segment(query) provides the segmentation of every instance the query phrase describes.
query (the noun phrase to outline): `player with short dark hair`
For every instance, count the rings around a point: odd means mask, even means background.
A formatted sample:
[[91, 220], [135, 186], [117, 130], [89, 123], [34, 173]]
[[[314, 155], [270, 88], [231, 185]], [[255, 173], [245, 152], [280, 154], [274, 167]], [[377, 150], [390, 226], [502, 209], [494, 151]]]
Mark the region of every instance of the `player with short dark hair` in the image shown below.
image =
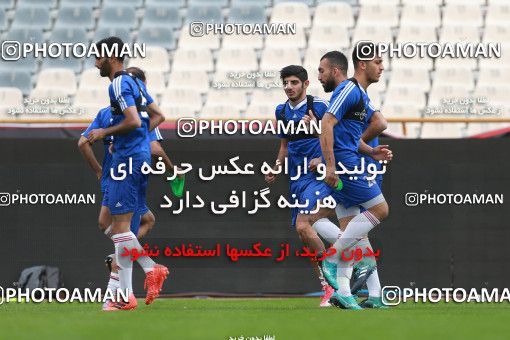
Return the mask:
[[[343, 233], [333, 246], [337, 250], [336, 254], [325, 259], [322, 263], [323, 272], [327, 282], [337, 290], [330, 301], [337, 306], [350, 309], [361, 309], [351, 295], [350, 284], [351, 263], [342, 260], [339, 255], [347, 249], [357, 244], [359, 240], [365, 239], [369, 231], [388, 215], [388, 206], [377, 184], [367, 181], [367, 171], [359, 176], [340, 175], [340, 179], [335, 172], [339, 161], [350, 172], [360, 165], [361, 158], [359, 151], [377, 160], [390, 160], [393, 156], [387, 145], [380, 145], [373, 148], [367, 145], [362, 138], [372, 139], [386, 128], [385, 120], [372, 105], [366, 93], [367, 86], [378, 80], [383, 70], [382, 60], [377, 57], [369, 61], [358, 59], [355, 65], [355, 76], [345, 81], [345, 73], [325, 56], [321, 59], [319, 69], [319, 79], [326, 90], [331, 91], [331, 84], [336, 85], [328, 108], [323, 119], [323, 126], [320, 142], [326, 165], [326, 183], [332, 187], [341, 179], [344, 184], [343, 191], [335, 191], [332, 195], [340, 206], [337, 211]], [[358, 205], [366, 209], [363, 213], [356, 213], [354, 217], [350, 212], [359, 209]], [[365, 131], [370, 131], [363, 135], [367, 123], [369, 124]]]
[[[149, 138], [149, 132], [165, 120], [160, 109], [149, 94], [143, 83], [125, 71], [123, 65], [123, 57], [101, 55], [96, 58], [96, 66], [99, 70], [101, 76], [108, 77], [112, 82], [109, 87], [110, 106], [112, 113], [112, 125], [105, 129], [95, 129], [89, 132], [88, 139], [91, 144], [109, 135], [113, 135], [112, 178], [107, 185], [105, 199], [112, 216], [112, 239], [115, 245], [116, 259], [120, 269], [119, 274], [120, 288], [129, 292], [130, 297], [128, 302], [121, 302], [111, 303], [108, 310], [130, 310], [137, 307], [137, 302], [132, 292], [132, 263], [129, 257], [121, 256], [125, 249], [143, 251], [136, 237], [130, 230], [131, 220], [135, 211], [144, 209], [148, 177], [140, 171], [144, 162], [151, 162]], [[168, 268], [158, 265], [148, 257], [141, 257], [139, 262], [146, 273], [145, 285], [147, 289], [146, 304], [150, 304], [159, 295], [162, 285], [168, 274]], [[111, 37], [102, 40], [97, 43], [100, 47], [117, 45], [117, 50], [121, 52], [122, 40], [115, 37]]]
[[[310, 223], [310, 213], [316, 206], [318, 202], [328, 196], [331, 190], [325, 183], [316, 179], [316, 174], [310, 171], [306, 174], [302, 174], [298, 179], [291, 179], [297, 176], [299, 167], [304, 168], [305, 159], [311, 160], [321, 155], [319, 137], [313, 134], [299, 133], [301, 134], [278, 135], [281, 139], [277, 160], [277, 165], [283, 163], [286, 156], [289, 160], [289, 189], [292, 203], [296, 198], [301, 205], [308, 200], [308, 206], [300, 209], [293, 207], [291, 225], [295, 227], [300, 238], [306, 246], [319, 253], [325, 250], [323, 243]], [[302, 120], [308, 122], [321, 119], [327, 107], [328, 102], [317, 97], [307, 95], [306, 91], [309, 84], [307, 71], [302, 66], [290, 65], [283, 68], [280, 72], [284, 90], [288, 98], [286, 103], [278, 105], [275, 111], [276, 119], [285, 123], [293, 122], [297, 123]], [[322, 285], [324, 293], [320, 306], [325, 307], [330, 306], [328, 301], [334, 291], [325, 281], [316, 262], [313, 263]], [[321, 230], [338, 230], [338, 227], [326, 218], [321, 225]], [[273, 183], [277, 176], [273, 174], [268, 174], [264, 177], [268, 184]]]

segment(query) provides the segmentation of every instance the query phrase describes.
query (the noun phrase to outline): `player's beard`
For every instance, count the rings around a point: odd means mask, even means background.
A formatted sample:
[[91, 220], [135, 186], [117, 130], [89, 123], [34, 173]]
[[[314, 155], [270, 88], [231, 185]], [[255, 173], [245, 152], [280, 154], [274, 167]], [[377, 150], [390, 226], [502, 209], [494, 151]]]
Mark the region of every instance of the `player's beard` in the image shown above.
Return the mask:
[[323, 87], [325, 92], [328, 93], [333, 91], [336, 87], [335, 80], [330, 78], [322, 84]]
[[101, 65], [100, 70], [100, 76], [103, 77], [109, 77], [111, 72], [111, 67], [108, 61], [109, 60], [105, 60], [103, 64]]

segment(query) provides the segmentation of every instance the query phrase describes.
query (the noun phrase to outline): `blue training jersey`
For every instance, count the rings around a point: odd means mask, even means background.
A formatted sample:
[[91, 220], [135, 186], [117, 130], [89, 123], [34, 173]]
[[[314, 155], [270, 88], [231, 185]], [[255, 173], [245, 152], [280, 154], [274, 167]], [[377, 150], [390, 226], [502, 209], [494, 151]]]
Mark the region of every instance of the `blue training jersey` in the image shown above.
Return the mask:
[[142, 81], [133, 77], [124, 71], [116, 73], [114, 78], [109, 87], [109, 93], [112, 110], [112, 125], [117, 125], [125, 119], [123, 111], [131, 106], [135, 106], [137, 110], [142, 123], [140, 127], [133, 130], [126, 134], [122, 134], [116, 135], [113, 141], [114, 151], [114, 159], [118, 158], [124, 160], [130, 157], [134, 159], [148, 159], [150, 156], [149, 135], [148, 131], [149, 123], [149, 117], [146, 111], [146, 106], [152, 103], [153, 99], [148, 93], [146, 88]]
[[[107, 136], [103, 139], [104, 151], [104, 156], [102, 165], [101, 190], [104, 194], [107, 183], [107, 181], [110, 176], [110, 171], [112, 160], [112, 155], [109, 151], [109, 147], [113, 141], [113, 136]], [[87, 138], [90, 131], [96, 129], [102, 128], [103, 129], [111, 126], [112, 116], [110, 107], [105, 107], [100, 110], [93, 121], [81, 135]], [[150, 132], [149, 137], [150, 142], [155, 141], [159, 141], [164, 140], [158, 128], [157, 127], [152, 131]]]
[[[308, 158], [308, 162], [314, 158], [321, 157], [322, 153], [321, 152], [320, 142], [319, 137], [305, 138], [294, 140], [287, 135], [279, 134], [279, 138], [289, 138], [288, 145], [289, 177], [297, 176], [297, 167], [301, 166], [301, 173], [303, 173], [304, 158]], [[276, 107], [275, 114], [277, 120], [281, 120], [284, 118], [279, 114], [283, 113], [285, 121], [294, 121], [296, 126], [299, 121], [308, 113], [307, 102], [307, 97], [304, 100], [292, 108], [288, 102], [281, 104]], [[322, 119], [323, 116], [328, 106], [328, 102], [318, 97], [313, 97], [313, 108], [318, 119]], [[316, 175], [307, 170], [309, 173], [305, 175], [301, 175], [299, 179], [314, 178]]]
[[333, 130], [334, 136], [334, 152], [336, 161], [348, 166], [354, 166], [359, 164], [360, 155], [358, 152], [359, 142], [366, 125], [375, 111], [375, 109], [370, 102], [369, 98], [364, 89], [358, 85], [356, 81], [352, 78], [344, 81], [337, 86], [332, 95], [327, 111], [335, 116], [338, 121]]

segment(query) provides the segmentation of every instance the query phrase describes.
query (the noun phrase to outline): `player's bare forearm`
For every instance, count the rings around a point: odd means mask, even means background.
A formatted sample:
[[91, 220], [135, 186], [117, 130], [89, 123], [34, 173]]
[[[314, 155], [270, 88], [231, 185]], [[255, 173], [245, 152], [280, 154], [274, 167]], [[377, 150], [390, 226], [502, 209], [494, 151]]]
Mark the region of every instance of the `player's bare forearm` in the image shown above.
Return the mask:
[[358, 150], [359, 152], [369, 156], [371, 156], [373, 152], [373, 148], [366, 143], [363, 139], [360, 139]]
[[84, 136], [80, 136], [80, 138], [78, 142], [78, 147], [82, 155], [87, 162], [90, 167], [99, 179], [101, 177], [102, 169], [102, 168], [96, 158], [91, 146], [88, 142], [88, 141]]
[[141, 127], [141, 121], [135, 106], [130, 106], [124, 110], [125, 119], [118, 124], [104, 129], [104, 135], [110, 135], [125, 134], [137, 128]]
[[151, 131], [165, 121], [165, 118], [162, 112], [157, 104], [153, 103], [151, 103], [151, 104], [147, 106], [148, 112], [150, 119], [149, 131]]
[[326, 113], [322, 119], [322, 123], [320, 141], [321, 148], [323, 156], [326, 162], [326, 167], [336, 167], [334, 154], [333, 147], [334, 143], [333, 136], [333, 128], [337, 121], [335, 117], [331, 113]]
[[151, 149], [151, 154], [157, 161], [158, 157], [161, 157], [163, 162], [164, 162], [166, 169], [173, 172], [174, 170], [174, 166], [173, 164], [164, 150], [158, 141], [153, 141], [150, 143]]
[[361, 138], [365, 142], [369, 142], [381, 134], [387, 127], [387, 121], [379, 110], [373, 113], [373, 114], [370, 120], [367, 129], [363, 133]]

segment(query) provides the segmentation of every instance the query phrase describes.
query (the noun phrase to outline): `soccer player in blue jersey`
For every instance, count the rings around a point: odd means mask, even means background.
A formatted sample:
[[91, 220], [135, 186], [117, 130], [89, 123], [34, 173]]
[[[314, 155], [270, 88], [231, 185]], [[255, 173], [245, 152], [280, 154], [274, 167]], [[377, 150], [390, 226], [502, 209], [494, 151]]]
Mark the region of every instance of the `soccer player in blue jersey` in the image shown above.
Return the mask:
[[[322, 122], [321, 147], [326, 166], [326, 174], [325, 183], [335, 188], [340, 178], [344, 186], [342, 190], [333, 192], [333, 196], [339, 205], [337, 212], [341, 226], [345, 224], [345, 229], [333, 246], [337, 250], [336, 255], [327, 258], [322, 263], [322, 269], [327, 282], [337, 290], [330, 301], [341, 308], [356, 309], [361, 308], [350, 293], [350, 274], [352, 270], [352, 263], [341, 258], [341, 253], [366, 238], [369, 231], [387, 217], [389, 209], [378, 185], [367, 180], [367, 172], [356, 175], [342, 174], [339, 178], [335, 171], [340, 170], [354, 172], [361, 162], [360, 152], [370, 156], [375, 160], [391, 160], [392, 154], [385, 144], [373, 148], [366, 144], [362, 137], [371, 140], [385, 129], [386, 123], [370, 102], [366, 90], [371, 83], [378, 81], [383, 70], [382, 59], [377, 57], [362, 61], [358, 57], [363, 51], [364, 44], [358, 44], [353, 53], [353, 60], [355, 67], [355, 76], [344, 81], [346, 72], [339, 67], [335, 67], [335, 52], [329, 52], [321, 58], [319, 69], [319, 78], [326, 92], [334, 91]], [[363, 130], [368, 121], [370, 123], [367, 134], [363, 135]], [[360, 207], [367, 209], [361, 213], [355, 212], [352, 216], [352, 212]], [[343, 167], [338, 166], [339, 161]]]
[[[277, 164], [283, 164], [285, 157], [287, 157], [289, 164], [290, 201], [298, 200], [299, 204], [303, 204], [308, 200], [308, 206], [300, 209], [296, 208], [292, 209], [291, 225], [296, 228], [297, 233], [304, 244], [319, 253], [325, 250], [324, 245], [314, 229], [317, 225], [312, 225], [310, 212], [315, 208], [318, 202], [328, 196], [332, 190], [324, 182], [316, 179], [316, 173], [307, 170], [308, 174], [303, 174], [296, 179], [291, 179], [298, 174], [298, 167], [305, 168], [305, 159], [309, 160], [321, 156], [319, 137], [310, 133], [288, 134], [280, 134], [280, 146], [277, 158]], [[293, 121], [296, 127], [299, 121], [321, 120], [327, 108], [328, 102], [318, 97], [307, 96], [306, 91], [309, 84], [307, 71], [302, 66], [290, 65], [281, 69], [280, 74], [288, 101], [276, 107], [275, 116], [278, 121], [283, 121], [285, 125]], [[334, 291], [324, 280], [316, 263], [314, 266], [321, 282], [324, 293], [320, 306], [324, 307], [329, 306], [329, 299]], [[325, 217], [320, 223], [320, 233], [337, 234], [339, 228]], [[276, 175], [268, 174], [265, 179], [269, 185], [276, 180]]]
[[[159, 125], [164, 119], [160, 109], [154, 102], [142, 82], [123, 70], [123, 56], [118, 54], [110, 57], [103, 54], [96, 59], [96, 66], [99, 70], [101, 76], [108, 77], [112, 82], [109, 87], [110, 104], [112, 112], [112, 125], [105, 129], [93, 129], [88, 134], [88, 139], [91, 144], [109, 135], [113, 135], [112, 178], [106, 187], [105, 202], [109, 209], [112, 216], [112, 237], [115, 247], [116, 261], [120, 268], [119, 273], [120, 288], [130, 293], [129, 301], [125, 302], [120, 301], [111, 304], [109, 310], [130, 310], [137, 307], [137, 302], [132, 292], [132, 263], [129, 256], [121, 256], [125, 249], [131, 250], [136, 249], [141, 252], [142, 248], [136, 237], [130, 230], [131, 221], [134, 213], [145, 205], [146, 189], [148, 178], [140, 171], [144, 162], [151, 163], [151, 157], [149, 139], [149, 132]], [[146, 274], [145, 285], [147, 289], [146, 304], [150, 304], [158, 296], [164, 281], [168, 274], [168, 269], [162, 265], [158, 265], [148, 257], [141, 257], [141, 264]], [[116, 37], [110, 37], [102, 40], [96, 44], [101, 51], [112, 50], [122, 51], [123, 41]]]

